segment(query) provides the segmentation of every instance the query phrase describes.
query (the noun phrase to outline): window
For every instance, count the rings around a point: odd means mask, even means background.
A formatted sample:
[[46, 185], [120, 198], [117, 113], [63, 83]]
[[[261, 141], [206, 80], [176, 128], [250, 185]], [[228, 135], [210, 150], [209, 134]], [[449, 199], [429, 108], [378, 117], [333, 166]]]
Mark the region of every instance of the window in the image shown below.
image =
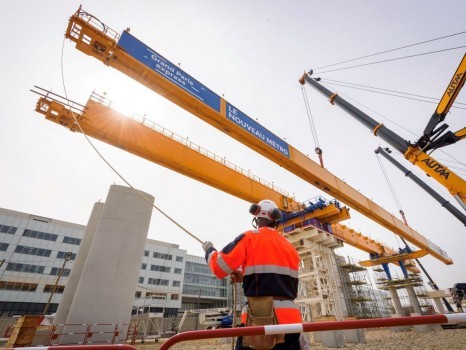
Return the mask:
[[0, 290], [4, 290], [23, 291], [29, 291], [33, 292], [36, 291], [38, 284], [19, 282], [10, 281], [6, 282], [0, 281]]
[[181, 274], [182, 273], [182, 269], [180, 268], [175, 268], [174, 271], [175, 274]]
[[146, 298], [162, 300], [164, 300], [166, 299], [166, 295], [165, 293], [153, 292], [146, 292]]
[[148, 280], [148, 284], [155, 285], [159, 285], [168, 286], [168, 280], [162, 279], [149, 278]]
[[[46, 293], [51, 293], [53, 291], [54, 285], [50, 285], [48, 284], [44, 286], [44, 288], [43, 292]], [[59, 284], [56, 288], [54, 293], [61, 294], [62, 294], [65, 288], [65, 286], [60, 286]]]
[[179, 256], [176, 256], [176, 261], [179, 262], [183, 262], [183, 257]]
[[135, 298], [141, 298], [141, 294], [142, 296], [141, 291], [136, 291], [135, 294]]
[[154, 258], [158, 258], [166, 260], [172, 260], [172, 255], [168, 254], [161, 253], [155, 252], [154, 251], [153, 256]]
[[138, 282], [139, 284], [143, 284], [144, 282], [144, 277], [139, 277]]
[[6, 270], [11, 271], [23, 272], [32, 273], [38, 273], [40, 274], [44, 272], [45, 268], [45, 266], [35, 265], [16, 263], [8, 263]]
[[150, 252], [146, 250], [144, 250], [144, 256], [147, 257], [148, 257]]
[[63, 243], [66, 243], [76, 245], [80, 245], [81, 241], [82, 240], [77, 238], [65, 236], [63, 239]]
[[9, 245], [10, 244], [4, 243], [0, 243], [0, 251], [6, 251], [8, 249]]
[[[59, 251], [57, 254], [57, 258], [60, 259], [66, 259], [68, 252]], [[75, 260], [76, 258], [76, 253], [72, 253], [70, 257], [70, 260]]]
[[141, 265], [141, 269], [144, 270], [147, 268], [147, 264], [146, 263], [142, 263]]
[[171, 300], [179, 300], [179, 295], [177, 294], [172, 294], [171, 296]]
[[47, 257], [50, 257], [52, 251], [51, 250], [38, 248], [32, 247], [28, 247], [19, 245], [15, 247], [15, 251], [16, 253], [32, 255]]
[[17, 228], [12, 226], [2, 225], [0, 225], [0, 232], [2, 233], [13, 234], [13, 236], [16, 232]]
[[186, 271], [199, 273], [203, 273], [207, 274], [212, 275], [212, 272], [211, 272], [209, 267], [205, 264], [200, 264], [187, 262], [186, 265]]
[[[51, 270], [50, 275], [53, 275], [58, 276], [60, 269], [61, 268], [53, 267]], [[66, 277], [70, 275], [71, 269], [67, 269], [65, 268], [62, 274], [62, 276]]]
[[39, 231], [35, 231], [27, 229], [27, 230], [24, 231], [23, 236], [28, 237], [46, 240], [52, 241], [56, 241], [58, 237], [58, 235], [53, 234]]
[[189, 284], [197, 284], [209, 286], [217, 286], [217, 278], [213, 276], [209, 276], [197, 275], [188, 273], [184, 273], [184, 282]]
[[175, 287], [180, 287], [180, 281], [172, 281], [172, 286]]
[[155, 265], [151, 265], [151, 271], [168, 272], [168, 274], [171, 270], [171, 268], [166, 266]]

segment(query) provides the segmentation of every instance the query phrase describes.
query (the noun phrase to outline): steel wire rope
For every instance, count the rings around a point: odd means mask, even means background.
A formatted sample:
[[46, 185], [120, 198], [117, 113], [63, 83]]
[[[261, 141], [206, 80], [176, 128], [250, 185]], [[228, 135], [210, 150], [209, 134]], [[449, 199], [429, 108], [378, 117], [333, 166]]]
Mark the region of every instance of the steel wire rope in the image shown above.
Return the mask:
[[[376, 93], [384, 95], [397, 97], [415, 101], [423, 102], [433, 104], [438, 104], [438, 99], [435, 101], [428, 101], [421, 99], [406, 96], [402, 96], [403, 94], [408, 95], [419, 97], [427, 99], [435, 99], [435, 98], [419, 95], [407, 93], [391, 90], [373, 87], [363, 85], [344, 82], [328, 79], [321, 79], [321, 81], [329, 82], [334, 85], [339, 86], [365, 91]], [[466, 108], [461, 107], [452, 105], [451, 109], [452, 108], [466, 110]], [[466, 106], [466, 103], [455, 103], [460, 104]], [[380, 90], [382, 91], [375, 91]], [[387, 91], [389, 92], [382, 92]], [[394, 93], [387, 93], [392, 92]]]
[[[323, 78], [321, 78], [321, 81], [325, 81], [338, 83], [351, 85], [369, 88], [377, 90], [379, 90], [397, 93], [412, 96], [424, 98], [434, 100], [438, 102], [438, 98], [426, 96], [415, 94], [399, 91], [389, 89], [381, 88], [359, 84], [348, 82], [331, 79]], [[465, 105], [466, 107], [466, 103], [459, 102], [455, 101], [454, 104]]]
[[[133, 185], [115, 169], [110, 163], [101, 153], [96, 147], [85, 133], [76, 117], [75, 113], [70, 109], [71, 114], [74, 120], [80, 131], [84, 136], [87, 141], [98, 155], [110, 168], [118, 177], [139, 195], [148, 203], [155, 209], [169, 220], [179, 228], [190, 236], [195, 239], [201, 244], [205, 243], [188, 230], [167, 214], [161, 209], [144, 196], [144, 194], [132, 186]], [[61, 53], [61, 71], [62, 83], [65, 97], [68, 107], [72, 108], [71, 107], [67, 93], [64, 75], [64, 67], [63, 63], [64, 53], [64, 47], [66, 38], [64, 38], [63, 41]]]
[[[236, 328], [237, 314], [238, 291], [237, 287], [238, 283], [234, 282], [236, 283], [232, 283], [233, 289], [233, 302], [232, 313], [233, 311], [232, 320], [232, 328]], [[235, 348], [235, 337], [232, 337], [231, 345], [231, 349], [234, 350]]]
[[[385, 177], [387, 183], [398, 208], [400, 214], [405, 224], [408, 225], [408, 222], [406, 221], [405, 214], [401, 207], [401, 204], [397, 196], [393, 186], [389, 177], [386, 171], [382, 161], [381, 161], [379, 153], [376, 153], [377, 158], [380, 166]], [[413, 258], [419, 265], [419, 266], [429, 280], [429, 283], [434, 290], [437, 289], [433, 286], [435, 283], [430, 276], [426, 270], [423, 266], [418, 258]], [[401, 241], [403, 242], [405, 247], [409, 252], [411, 249], [406, 241], [403, 237], [400, 237]], [[446, 299], [444, 297], [443, 300], [449, 310], [451, 309]], [[400, 248], [397, 236], [395, 235], [397, 241]]]
[[[388, 185], [390, 191], [397, 207], [399, 212], [401, 213], [402, 211], [401, 204], [397, 196], [393, 186], [391, 182], [384, 166], [379, 156], [379, 154], [376, 154], [377, 159], [383, 174]], [[394, 235], [398, 244], [398, 248], [402, 247], [401, 246], [399, 242], [398, 237], [395, 233]]]
[[311, 110], [308, 97], [305, 91], [304, 86], [301, 86], [304, 102], [311, 131], [314, 141], [316, 149], [318, 147], [320, 148], [319, 142], [316, 129]]
[[371, 62], [357, 65], [339, 68], [324, 71], [320, 72], [317, 72], [317, 74], [321, 74], [338, 71], [355, 68], [383, 63], [400, 60], [410, 58], [422, 56], [432, 54], [444, 52], [458, 49], [465, 48], [466, 46], [466, 45], [462, 45], [464, 46], [461, 46], [450, 48], [432, 51], [416, 54], [405, 56], [388, 59], [384, 60]]
[[339, 65], [345, 63], [351, 62], [362, 59], [386, 53], [392, 52], [403, 49], [431, 42], [451, 37], [459, 35], [464, 34], [466, 33], [466, 31], [462, 31], [462, 32], [455, 33], [440, 37], [423, 41], [421, 42], [416, 43], [403, 46], [396, 48], [383, 51], [372, 54], [367, 55], [356, 58], [351, 59], [328, 65], [315, 68], [315, 70], [326, 68], [333, 66]]
[[[388, 121], [418, 138], [420, 137], [420, 136], [392, 120], [384, 116], [380, 113], [369, 107], [352, 98], [348, 95], [345, 94], [340, 91], [335, 91], [335, 92], [349, 100], [350, 100], [359, 105], [376, 114], [380, 117]], [[462, 165], [466, 165], [466, 164], [460, 161], [443, 150], [441, 149], [436, 149], [440, 152], [454, 160], [457, 163]], [[329, 83], [331, 84], [327, 83], [327, 86], [332, 86], [335, 84]]]
[[305, 106], [309, 123], [315, 146], [315, 151], [318, 156], [320, 163], [321, 166], [324, 167], [323, 158], [323, 152], [320, 146], [317, 133], [317, 129], [316, 129], [310, 106], [309, 99], [306, 93], [305, 88], [302, 84], [301, 88]]

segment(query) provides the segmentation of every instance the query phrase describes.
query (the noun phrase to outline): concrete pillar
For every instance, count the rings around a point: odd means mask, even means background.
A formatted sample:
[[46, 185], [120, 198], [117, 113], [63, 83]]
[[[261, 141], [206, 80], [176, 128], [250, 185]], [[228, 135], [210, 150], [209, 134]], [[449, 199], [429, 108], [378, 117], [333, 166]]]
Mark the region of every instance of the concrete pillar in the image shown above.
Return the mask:
[[395, 309], [395, 312], [397, 315], [404, 316], [404, 311], [399, 298], [396, 288], [392, 287], [389, 287], [388, 289], [390, 293], [392, 303]]
[[332, 348], [336, 348], [345, 347], [346, 344], [344, 335], [343, 330], [335, 330], [331, 331], [320, 331], [315, 333], [319, 335], [320, 341], [323, 347]]
[[419, 314], [420, 316], [422, 313], [422, 311], [420, 306], [419, 301], [416, 294], [415, 293], [414, 287], [411, 285], [407, 285], [406, 288], [409, 297], [410, 303], [415, 313]]
[[[413, 326], [408, 325], [406, 326], [398, 326], [390, 327], [391, 330], [395, 332], [401, 332], [410, 331], [412, 327]], [[396, 318], [406, 316], [402, 314], [392, 314], [391, 316], [392, 318]]]
[[[93, 343], [98, 342], [102, 344], [111, 341], [114, 336], [115, 324], [127, 324], [119, 329], [119, 335], [115, 337], [117, 343], [126, 340], [127, 325], [130, 320], [134, 294], [137, 286], [140, 267], [147, 236], [152, 210], [152, 206], [133, 189], [116, 185], [112, 185], [109, 191], [100, 221], [97, 226], [75, 293], [66, 322], [68, 324], [93, 324], [90, 330], [93, 334], [92, 339], [87, 340]], [[62, 336], [62, 344], [79, 342], [83, 340], [82, 334]], [[84, 330], [71, 326], [66, 326], [64, 333], [73, 332], [81, 332]], [[153, 204], [154, 198], [150, 195], [142, 193]], [[94, 324], [108, 324], [105, 326], [98, 326]]]
[[[429, 324], [425, 325], [415, 325], [413, 326], [414, 330], [418, 333], [423, 333], [430, 332], [434, 330], [434, 325], [430, 325]], [[423, 314], [417, 313], [411, 313], [411, 316], [420, 316]]]
[[[80, 248], [75, 260], [73, 262], [73, 266], [70, 275], [53, 321], [54, 325], [64, 324], [68, 317], [72, 302], [74, 298], [78, 284], [82, 274], [83, 269], [89, 253], [89, 250], [95, 234], [97, 226], [102, 216], [104, 207], [104, 203], [99, 202], [94, 204], [94, 206], [86, 228], [85, 234], [81, 242]], [[57, 333], [62, 333], [61, 331]]]
[[[389, 287], [388, 289], [390, 293], [392, 303], [395, 309], [395, 314], [392, 314], [392, 317], [400, 317], [405, 316], [404, 311], [399, 298], [397, 291], [397, 289], [393, 287]], [[412, 328], [409, 326], [398, 326], [396, 327], [391, 327], [391, 331], [398, 332], [408, 331]]]
[[346, 342], [349, 343], [362, 344], [366, 344], [365, 332], [364, 329], [349, 329], [347, 330], [343, 330], [344, 337]]
[[446, 314], [446, 310], [445, 309], [441, 298], [439, 297], [434, 297], [436, 298], [432, 298], [435, 304], [437, 311], [442, 314]]

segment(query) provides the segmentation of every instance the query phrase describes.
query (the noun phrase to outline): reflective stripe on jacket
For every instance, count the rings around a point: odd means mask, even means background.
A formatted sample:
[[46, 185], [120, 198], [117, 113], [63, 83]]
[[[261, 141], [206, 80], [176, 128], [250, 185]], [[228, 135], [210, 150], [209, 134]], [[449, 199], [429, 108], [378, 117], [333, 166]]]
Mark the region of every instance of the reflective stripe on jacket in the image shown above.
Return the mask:
[[[267, 227], [260, 228], [243, 233], [219, 252], [212, 248], [206, 252], [206, 259], [213, 273], [219, 278], [224, 278], [237, 269], [241, 267], [243, 272], [243, 287], [245, 296], [272, 296], [277, 298], [282, 297], [290, 301], [296, 298], [298, 287], [298, 276], [299, 256], [293, 245], [275, 229]], [[282, 317], [276, 316], [282, 319], [286, 319], [285, 315]], [[293, 306], [293, 315], [295, 312]]]

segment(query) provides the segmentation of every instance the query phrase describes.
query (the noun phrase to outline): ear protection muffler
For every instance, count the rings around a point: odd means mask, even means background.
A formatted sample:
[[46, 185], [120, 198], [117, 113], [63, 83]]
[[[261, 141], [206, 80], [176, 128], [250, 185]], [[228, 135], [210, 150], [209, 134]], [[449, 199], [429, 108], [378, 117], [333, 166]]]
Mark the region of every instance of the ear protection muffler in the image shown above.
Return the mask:
[[253, 215], [257, 215], [260, 211], [260, 206], [257, 204], [253, 204], [250, 206], [249, 213]]
[[[282, 218], [282, 214], [280, 210], [276, 208], [275, 208], [268, 210], [267, 215], [268, 219], [276, 221], [281, 219]], [[256, 216], [261, 210], [261, 206], [257, 204], [253, 204], [250, 206], [249, 213]]]
[[282, 218], [282, 214], [280, 210], [276, 208], [269, 210], [268, 214], [269, 218], [275, 221], [280, 220]]

